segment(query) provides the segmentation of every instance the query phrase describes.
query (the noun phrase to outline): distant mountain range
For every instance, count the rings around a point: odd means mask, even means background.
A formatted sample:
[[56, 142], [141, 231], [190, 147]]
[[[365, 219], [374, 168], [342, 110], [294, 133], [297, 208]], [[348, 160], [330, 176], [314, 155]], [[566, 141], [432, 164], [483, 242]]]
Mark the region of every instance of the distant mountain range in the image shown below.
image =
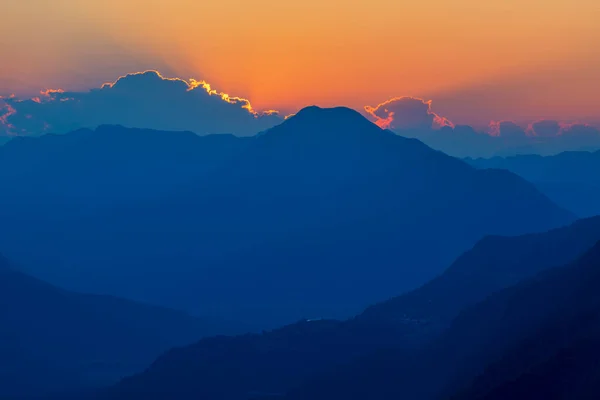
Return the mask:
[[498, 157], [487, 159], [465, 159], [469, 164], [478, 168], [496, 168], [505, 169], [515, 173], [535, 184], [537, 188], [558, 204], [583, 217], [595, 215], [600, 215], [600, 157], [600, 151], [594, 152], [565, 152], [554, 156], [522, 155], [504, 158]]
[[163, 308], [145, 305], [113, 297], [79, 294], [60, 289], [18, 271], [4, 258], [0, 257], [0, 398], [36, 396], [49, 392], [71, 391], [79, 388], [96, 387], [113, 383], [130, 374], [141, 371], [157, 356], [171, 347], [190, 343], [203, 336], [221, 333], [233, 333], [240, 332], [236, 326], [219, 320], [194, 318], [182, 313]]
[[20, 138], [0, 147], [0, 184], [4, 188], [0, 204], [0, 243], [29, 273], [67, 288], [94, 293], [106, 293], [186, 310], [201, 315], [216, 315], [269, 328], [303, 318], [350, 317], [369, 304], [384, 300], [426, 282], [486, 234], [517, 234], [545, 230], [571, 222], [574, 215], [551, 202], [532, 185], [513, 173], [497, 170], [476, 170], [462, 161], [433, 150], [417, 140], [404, 138], [377, 127], [352, 109], [308, 107], [272, 129], [249, 139], [223, 135], [201, 137], [190, 133], [147, 131], [111, 126], [37, 138]]
[[[103, 399], [186, 399], [207, 398], [216, 399], [265, 398], [319, 399], [346, 398], [353, 399], [386, 398], [430, 399], [441, 393], [453, 394], [482, 371], [484, 367], [532, 332], [529, 325], [519, 319], [529, 315], [535, 327], [537, 315], [541, 316], [561, 300], [562, 294], [553, 302], [543, 298], [552, 294], [525, 289], [559, 273], [569, 288], [569, 274], [577, 274], [577, 269], [560, 268], [584, 254], [600, 240], [600, 217], [577, 221], [569, 226], [542, 233], [511, 237], [491, 236], [485, 238], [458, 259], [440, 276], [418, 289], [367, 309], [356, 317], [343, 322], [330, 320], [304, 321], [260, 335], [211, 338], [164, 354], [145, 372], [126, 379], [98, 396]], [[510, 301], [517, 295], [529, 295], [536, 300]]]
[[461, 158], [466, 157], [478, 158], [503, 157], [508, 157], [531, 154], [548, 156], [567, 151], [597, 151], [600, 147], [600, 129], [584, 124], [576, 124], [563, 128], [566, 129], [559, 134], [560, 124], [555, 121], [538, 121], [538, 123], [545, 124], [549, 123], [555, 126], [556, 131], [548, 136], [532, 134], [514, 123], [509, 121], [498, 122], [496, 136], [479, 131], [468, 125], [445, 126], [440, 129], [394, 129], [398, 134], [407, 137], [415, 137], [434, 149], [442, 151], [452, 156]]

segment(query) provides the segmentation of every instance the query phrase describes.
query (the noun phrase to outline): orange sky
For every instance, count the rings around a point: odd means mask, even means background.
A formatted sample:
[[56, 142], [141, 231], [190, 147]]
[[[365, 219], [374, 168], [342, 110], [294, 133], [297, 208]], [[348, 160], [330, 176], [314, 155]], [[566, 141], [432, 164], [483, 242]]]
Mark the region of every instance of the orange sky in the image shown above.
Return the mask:
[[301, 0], [204, 0], [1, 0], [0, 5], [0, 92], [30, 93], [46, 87], [77, 89], [93, 87], [125, 73], [153, 68], [160, 70], [166, 75], [208, 80], [216, 89], [251, 99], [254, 108], [274, 108], [291, 111], [308, 104], [361, 106], [374, 105], [392, 97], [409, 95], [433, 99], [433, 108], [461, 122], [472, 117], [469, 113], [474, 107], [496, 119], [549, 117], [572, 119], [600, 117], [600, 7], [597, 0], [370, 0]]

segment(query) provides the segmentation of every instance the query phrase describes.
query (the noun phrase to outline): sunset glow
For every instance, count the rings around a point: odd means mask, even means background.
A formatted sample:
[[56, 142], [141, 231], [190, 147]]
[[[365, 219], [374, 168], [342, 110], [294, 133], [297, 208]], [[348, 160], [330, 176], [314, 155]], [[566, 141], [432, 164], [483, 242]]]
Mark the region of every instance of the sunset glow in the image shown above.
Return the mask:
[[0, 50], [7, 61], [0, 66], [0, 89], [3, 94], [12, 93], [36, 96], [39, 91], [50, 87], [77, 90], [99, 87], [102, 83], [131, 72], [157, 69], [167, 76], [194, 78], [186, 81], [190, 85], [199, 85], [229, 101], [246, 103], [248, 110], [280, 110], [287, 115], [306, 105], [347, 105], [358, 109], [399, 96], [424, 97], [435, 101], [437, 111], [454, 122], [486, 125], [491, 120], [514, 119], [528, 122], [543, 118], [590, 120], [600, 106], [600, 55], [597, 45], [600, 41], [599, 10], [596, 0], [508, 0], [500, 2], [483, 2], [471, 0], [416, 2], [377, 0], [368, 3], [355, 1], [311, 0], [300, 2], [226, 0], [209, 4], [188, 0], [129, 0], [79, 1], [9, 0], [0, 17]]

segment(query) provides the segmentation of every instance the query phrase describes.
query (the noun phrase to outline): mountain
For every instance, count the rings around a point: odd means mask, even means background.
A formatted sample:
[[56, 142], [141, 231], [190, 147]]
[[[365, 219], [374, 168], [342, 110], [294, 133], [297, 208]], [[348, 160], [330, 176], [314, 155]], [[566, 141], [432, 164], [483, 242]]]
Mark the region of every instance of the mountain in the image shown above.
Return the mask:
[[516, 138], [508, 137], [500, 137], [492, 136], [486, 133], [476, 131], [473, 127], [466, 125], [458, 125], [454, 127], [446, 126], [439, 129], [396, 129], [395, 132], [402, 136], [417, 138], [432, 148], [443, 152], [454, 157], [460, 158], [467, 157], [491, 157], [501, 154], [520, 154], [527, 149], [529, 153], [538, 153], [526, 136]]
[[394, 298], [366, 309], [360, 317], [375, 320], [400, 320], [405, 319], [445, 325], [450, 323], [463, 309], [484, 299], [490, 294], [514, 285], [547, 269], [564, 265], [577, 258], [594, 245], [600, 238], [600, 216], [579, 220], [569, 226], [558, 228], [545, 232], [535, 233], [512, 237], [488, 236], [479, 241], [473, 248], [462, 255], [442, 274], [416, 290]]
[[288, 399], [316, 399], [337, 398], [360, 399], [369, 396], [384, 399], [388, 398], [429, 399], [450, 398], [454, 392], [457, 399], [517, 399], [546, 398], [545, 393], [551, 393], [550, 399], [596, 398], [598, 394], [595, 377], [599, 371], [595, 339], [600, 331], [600, 297], [598, 293], [600, 282], [600, 242], [571, 265], [547, 270], [524, 282], [493, 294], [481, 302], [465, 309], [436, 341], [408, 356], [404, 352], [392, 351], [374, 353], [291, 392]]
[[[597, 399], [600, 395], [600, 388], [598, 384], [598, 377], [600, 373], [597, 362], [600, 358], [600, 345], [598, 341], [598, 326], [591, 328], [586, 325], [583, 333], [579, 332], [581, 336], [559, 349], [554, 348], [546, 354], [547, 360], [534, 365], [531, 369], [525, 372], [520, 368], [516, 370], [521, 373], [516, 378], [511, 374], [510, 380], [501, 381], [497, 386], [490, 388], [485, 386], [488, 380], [495, 380], [504, 375], [495, 371], [487, 372], [481, 377], [477, 387], [454, 398], [458, 399], [476, 399], [497, 400], [506, 399], [525, 400], [535, 398], [542, 398], [550, 400], [575, 399]], [[511, 363], [502, 363], [502, 367], [515, 368]], [[551, 340], [545, 335], [535, 340]], [[524, 362], [517, 357], [516, 362]], [[589, 321], [582, 319], [584, 324]]]
[[181, 309], [200, 315], [213, 315], [268, 328], [307, 318], [347, 318], [369, 305], [415, 287], [433, 277], [486, 234], [516, 234], [545, 230], [573, 221], [572, 214], [558, 207], [519, 176], [501, 170], [476, 170], [464, 162], [433, 150], [414, 139], [406, 139], [378, 127], [348, 108], [323, 109], [310, 106], [274, 128], [252, 138], [228, 136], [201, 137], [185, 132], [156, 132], [105, 126], [100, 129], [10, 142], [0, 149], [0, 182], [7, 192], [0, 201], [0, 240], [31, 274], [65, 287], [91, 293], [105, 293]]
[[15, 270], [5, 258], [0, 257], [0, 399], [16, 395], [39, 394], [50, 391], [70, 390], [88, 386], [98, 386], [113, 383], [122, 377], [142, 370], [159, 354], [174, 346], [187, 344], [205, 335], [236, 332], [235, 326], [216, 320], [194, 318], [176, 311], [137, 303], [113, 297], [81, 294], [65, 291]]
[[515, 173], [535, 184], [537, 188], [558, 204], [582, 217], [600, 214], [600, 178], [596, 172], [600, 169], [600, 151], [592, 152], [585, 152], [565, 152], [552, 156], [524, 155], [503, 158], [497, 157], [486, 159], [465, 159], [469, 164], [478, 168], [490, 168], [505, 169]]
[[[502, 329], [518, 339], [498, 360], [487, 367], [481, 376], [477, 378], [469, 389], [458, 395], [455, 399], [527, 399], [531, 398], [560, 399], [591, 399], [600, 397], [600, 386], [597, 381], [600, 374], [600, 297], [597, 290], [600, 285], [600, 241], [592, 250], [570, 267], [556, 270], [541, 276], [535, 281], [517, 287], [505, 294], [505, 309], [511, 311], [502, 317], [502, 323], [510, 328]], [[523, 318], [526, 312], [534, 313], [523, 323]], [[503, 342], [507, 342], [505, 332]], [[519, 310], [514, 309], [518, 303]]]
[[[403, 359], [433, 340], [450, 327], [453, 320], [461, 311], [485, 299], [490, 295], [546, 270], [568, 263], [583, 254], [600, 239], [600, 217], [577, 221], [569, 226], [542, 233], [511, 237], [487, 237], [458, 259], [440, 276], [421, 288], [369, 308], [356, 317], [346, 321], [321, 320], [300, 322], [283, 328], [261, 334], [203, 339], [196, 344], [167, 352], [143, 373], [126, 379], [107, 392], [105, 399], [184, 399], [201, 398], [234, 399], [271, 394], [283, 394], [320, 375], [329, 381], [337, 381], [330, 372], [361, 358], [382, 350], [399, 366], [398, 356]], [[336, 394], [327, 392], [321, 398], [334, 398]], [[361, 379], [352, 374], [347, 379]], [[322, 393], [310, 393], [318, 398]]]
[[[588, 125], [576, 124], [565, 128], [562, 133], [555, 136], [545, 136], [531, 135], [522, 128], [512, 122], [504, 121], [497, 124], [493, 130], [497, 130], [494, 135], [476, 130], [472, 127], [467, 125], [445, 126], [439, 129], [407, 128], [403, 129], [395, 128], [395, 132], [403, 136], [417, 138], [432, 148], [458, 158], [469, 157], [473, 158], [508, 157], [532, 154], [547, 156], [555, 155], [562, 152], [597, 151], [600, 147], [600, 131]], [[559, 124], [554, 122], [557, 132], [560, 128]]]
[[[598, 335], [600, 331], [600, 300], [597, 293], [597, 288], [600, 283], [600, 243], [574, 266], [566, 269], [554, 271], [525, 287], [518, 288], [512, 293], [513, 299], [522, 301], [525, 306], [535, 304], [537, 315], [523, 327], [529, 334], [511, 348], [496, 362], [491, 364], [469, 389], [455, 397], [460, 399], [533, 398], [567, 399], [574, 398], [597, 398], [600, 393], [597, 383], [599, 354], [598, 349]], [[538, 301], [544, 295], [545, 303]]]
[[12, 190], [9, 195], [0, 200], [2, 207], [26, 207], [27, 211], [41, 217], [50, 212], [70, 213], [80, 215], [86, 210], [118, 204], [130, 204], [142, 200], [163, 195], [171, 190], [184, 186], [233, 158], [245, 147], [247, 140], [229, 135], [217, 135], [199, 136], [190, 132], [166, 132], [102, 125], [95, 130], [83, 129], [62, 135], [51, 134], [40, 137], [18, 136], [0, 148], [0, 181]]

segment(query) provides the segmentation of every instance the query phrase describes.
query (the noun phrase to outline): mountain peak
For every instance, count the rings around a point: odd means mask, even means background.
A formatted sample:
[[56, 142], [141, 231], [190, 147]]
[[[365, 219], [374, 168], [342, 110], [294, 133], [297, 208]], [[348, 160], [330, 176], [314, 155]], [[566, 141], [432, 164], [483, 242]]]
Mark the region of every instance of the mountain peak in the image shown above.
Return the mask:
[[304, 137], [302, 138], [311, 137], [321, 139], [328, 138], [332, 140], [343, 138], [347, 139], [351, 137], [356, 139], [368, 137], [379, 136], [384, 134], [393, 135], [381, 129], [355, 110], [346, 107], [324, 108], [316, 106], [310, 106], [302, 109], [296, 114], [285, 121], [281, 124], [265, 132], [266, 136]]
[[287, 121], [294, 121], [294, 122], [323, 124], [334, 123], [345, 125], [356, 124], [368, 125], [372, 128], [377, 126], [373, 124], [357, 111], [350, 108], [344, 107], [322, 108], [314, 105], [303, 108], [295, 115]]
[[337, 107], [325, 108], [313, 105], [302, 108], [294, 117], [311, 117], [319, 116], [317, 117], [330, 116], [352, 116], [361, 118], [365, 118], [355, 110], [350, 108], [341, 106]]

